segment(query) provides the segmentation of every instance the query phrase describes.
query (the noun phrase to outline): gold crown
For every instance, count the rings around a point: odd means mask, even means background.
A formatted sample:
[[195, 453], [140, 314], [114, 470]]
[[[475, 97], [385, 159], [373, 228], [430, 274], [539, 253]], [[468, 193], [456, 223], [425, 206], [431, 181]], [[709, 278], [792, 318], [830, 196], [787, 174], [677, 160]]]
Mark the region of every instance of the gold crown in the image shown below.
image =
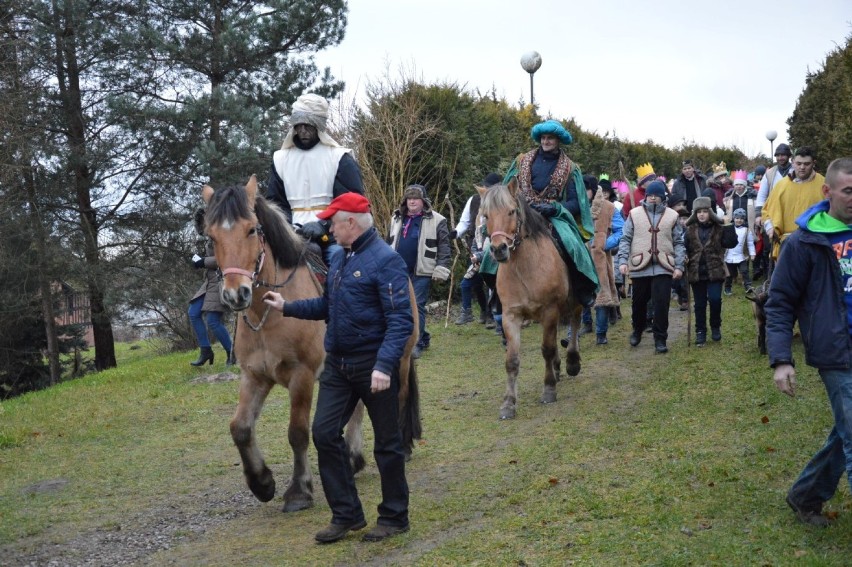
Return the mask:
[[722, 161], [718, 164], [712, 164], [713, 176], [714, 178], [723, 175], [728, 175], [728, 172], [725, 161]]
[[653, 166], [649, 162], [639, 166], [636, 170], [637, 175], [637, 179], [640, 180], [647, 176], [647, 175], [654, 174]]

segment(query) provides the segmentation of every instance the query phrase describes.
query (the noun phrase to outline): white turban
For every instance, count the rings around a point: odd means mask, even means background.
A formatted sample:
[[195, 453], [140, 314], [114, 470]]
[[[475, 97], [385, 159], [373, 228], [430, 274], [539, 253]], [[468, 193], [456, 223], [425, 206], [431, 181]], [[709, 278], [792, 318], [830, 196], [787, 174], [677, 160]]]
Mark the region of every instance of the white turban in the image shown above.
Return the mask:
[[290, 120], [290, 127], [281, 148], [286, 149], [296, 147], [293, 141], [294, 135], [294, 126], [300, 124], [307, 124], [316, 128], [319, 136], [320, 143], [335, 147], [341, 147], [338, 143], [326, 133], [326, 127], [329, 105], [327, 101], [319, 95], [308, 93], [300, 96], [293, 105]]

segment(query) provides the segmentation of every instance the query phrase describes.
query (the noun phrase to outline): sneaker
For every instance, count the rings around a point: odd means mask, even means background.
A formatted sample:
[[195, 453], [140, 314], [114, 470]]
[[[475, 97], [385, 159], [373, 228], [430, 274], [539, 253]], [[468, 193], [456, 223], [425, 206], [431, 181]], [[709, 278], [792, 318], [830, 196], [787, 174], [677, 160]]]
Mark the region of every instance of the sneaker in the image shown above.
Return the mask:
[[664, 340], [660, 339], [656, 339], [655, 342], [655, 350], [657, 354], [662, 354], [668, 352], [668, 349]]
[[732, 296], [733, 294], [731, 288], [725, 288], [724, 291], [724, 295], [728, 296]]
[[421, 346], [420, 345], [416, 345], [414, 349], [412, 350], [411, 357], [414, 359], [419, 359], [422, 355], [423, 350]]
[[330, 543], [335, 542], [341, 539], [350, 531], [356, 531], [366, 527], [367, 523], [365, 520], [361, 520], [348, 524], [336, 524], [332, 523], [326, 528], [315, 534], [315, 540], [319, 543]]
[[641, 341], [641, 333], [635, 330], [631, 333], [631, 334], [629, 338], [629, 342], [632, 347], [636, 347]]
[[712, 328], [711, 329], [711, 336], [712, 340], [717, 342], [721, 340], [722, 339], [721, 330], [719, 327], [714, 327]]
[[699, 347], [703, 347], [706, 343], [706, 331], [696, 331], [696, 336], [695, 345]]
[[608, 344], [608, 340], [606, 334], [597, 334], [596, 343], [598, 345], [604, 345]]
[[583, 323], [578, 336], [582, 336], [586, 334], [589, 334], [593, 332], [593, 330], [591, 322], [587, 323]]
[[482, 324], [486, 324], [488, 320], [488, 315], [486, 310], [481, 310], [480, 312], [479, 319], [479, 323]]
[[377, 542], [396, 535], [404, 533], [409, 531], [409, 525], [401, 526], [392, 526], [381, 524], [377, 524], [374, 528], [367, 532], [362, 538], [363, 541], [368, 542]]
[[786, 496], [786, 501], [790, 508], [794, 511], [797, 518], [800, 522], [813, 526], [820, 527], [828, 527], [830, 523], [829, 519], [824, 515], [822, 513], [820, 509], [805, 509], [792, 501], [789, 495]]

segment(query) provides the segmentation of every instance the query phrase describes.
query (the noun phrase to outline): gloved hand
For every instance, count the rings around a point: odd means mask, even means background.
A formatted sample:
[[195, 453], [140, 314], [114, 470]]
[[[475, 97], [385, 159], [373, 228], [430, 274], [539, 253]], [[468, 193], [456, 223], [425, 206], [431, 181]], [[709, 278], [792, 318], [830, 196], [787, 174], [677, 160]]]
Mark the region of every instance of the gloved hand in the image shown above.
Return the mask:
[[436, 266], [432, 274], [432, 279], [438, 281], [445, 281], [449, 278], [450, 274], [450, 270], [448, 268], [441, 266]]
[[200, 268], [204, 267], [204, 258], [198, 255], [199, 254], [194, 254], [192, 258], [191, 259], [192, 263], [195, 268]]
[[557, 206], [550, 203], [534, 203], [530, 205], [532, 209], [538, 212], [546, 218], [554, 217], [558, 214], [558, 210]]
[[449, 239], [452, 240], [456, 240], [458, 237], [458, 233], [455, 229], [449, 232]]
[[319, 221], [313, 221], [304, 224], [296, 229], [297, 234], [309, 241], [316, 242], [318, 243], [324, 241], [328, 241], [327, 236], [328, 232], [327, 225]]

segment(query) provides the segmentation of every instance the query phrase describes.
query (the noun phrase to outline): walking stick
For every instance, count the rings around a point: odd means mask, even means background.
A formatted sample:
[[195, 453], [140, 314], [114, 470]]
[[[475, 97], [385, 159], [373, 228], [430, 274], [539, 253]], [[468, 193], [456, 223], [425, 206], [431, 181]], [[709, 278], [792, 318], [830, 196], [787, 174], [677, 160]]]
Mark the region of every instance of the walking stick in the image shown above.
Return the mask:
[[[450, 272], [450, 281], [445, 318], [445, 328], [447, 328], [449, 318], [454, 286], [454, 278], [456, 265], [460, 254], [460, 251], [457, 239], [454, 239], [453, 243], [455, 250], [455, 254]], [[454, 230], [456, 225], [453, 205], [448, 191], [445, 197], [445, 203], [449, 206], [450, 222]]]

